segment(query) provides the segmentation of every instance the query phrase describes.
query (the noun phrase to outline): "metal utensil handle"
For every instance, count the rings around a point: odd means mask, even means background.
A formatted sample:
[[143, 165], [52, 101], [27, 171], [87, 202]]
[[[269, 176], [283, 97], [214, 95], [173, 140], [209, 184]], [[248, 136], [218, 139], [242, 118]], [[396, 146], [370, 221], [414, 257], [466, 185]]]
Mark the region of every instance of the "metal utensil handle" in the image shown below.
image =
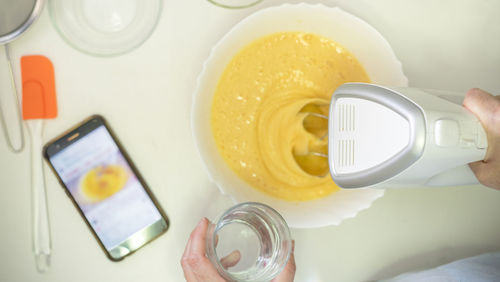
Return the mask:
[[20, 139], [21, 143], [19, 147], [15, 148], [11, 139], [11, 137], [7, 129], [7, 125], [5, 119], [4, 113], [0, 104], [0, 122], [2, 126], [2, 131], [7, 143], [8, 147], [12, 152], [17, 153], [21, 152], [23, 149], [25, 144], [24, 139], [24, 134], [22, 125], [21, 121], [22, 121], [21, 115], [19, 107], [19, 101], [17, 88], [15, 83], [13, 70], [11, 61], [9, 47], [7, 43], [4, 46], [8, 67], [9, 68], [11, 84], [13, 96], [15, 100], [15, 105], [17, 116], [18, 126], [20, 134]]

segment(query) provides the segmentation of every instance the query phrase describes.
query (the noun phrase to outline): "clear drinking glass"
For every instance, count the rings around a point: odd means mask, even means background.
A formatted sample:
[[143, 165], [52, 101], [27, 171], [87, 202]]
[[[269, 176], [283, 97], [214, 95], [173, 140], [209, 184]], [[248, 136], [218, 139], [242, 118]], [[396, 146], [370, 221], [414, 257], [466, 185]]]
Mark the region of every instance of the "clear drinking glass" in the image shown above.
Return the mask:
[[[214, 223], [210, 225], [207, 233], [206, 248], [207, 255], [222, 277], [230, 281], [269, 281], [279, 274], [287, 263], [291, 253], [292, 245], [290, 231], [287, 224], [281, 215], [271, 207], [260, 203], [247, 202], [236, 205], [228, 210]], [[237, 264], [226, 268], [222, 265], [221, 260], [236, 250], [240, 252], [240, 258]]]

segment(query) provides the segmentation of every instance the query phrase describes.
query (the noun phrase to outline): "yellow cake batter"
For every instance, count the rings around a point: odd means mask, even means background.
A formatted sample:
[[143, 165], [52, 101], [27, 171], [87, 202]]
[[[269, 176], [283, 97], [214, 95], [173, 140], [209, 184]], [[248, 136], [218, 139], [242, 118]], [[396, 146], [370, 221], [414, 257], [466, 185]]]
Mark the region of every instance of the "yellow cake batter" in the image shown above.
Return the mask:
[[328, 174], [328, 164], [326, 159], [306, 154], [310, 152], [320, 152], [327, 153], [327, 138], [322, 138], [326, 132], [327, 121], [307, 114], [313, 112], [327, 114], [331, 95], [338, 86], [347, 82], [370, 82], [368, 77], [362, 66], [352, 54], [340, 45], [326, 38], [313, 34], [298, 32], [282, 32], [263, 37], [244, 47], [229, 63], [220, 79], [214, 96], [211, 114], [211, 126], [217, 146], [225, 161], [238, 175], [252, 186], [275, 197], [291, 201], [306, 201], [326, 196], [339, 189]]

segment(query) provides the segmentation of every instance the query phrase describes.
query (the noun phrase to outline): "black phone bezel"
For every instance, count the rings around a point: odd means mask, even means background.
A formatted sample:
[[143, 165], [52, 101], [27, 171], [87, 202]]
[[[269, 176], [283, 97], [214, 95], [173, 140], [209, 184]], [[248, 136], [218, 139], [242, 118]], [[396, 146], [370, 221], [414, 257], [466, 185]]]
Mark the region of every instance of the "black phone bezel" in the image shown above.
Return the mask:
[[[43, 153], [44, 157], [52, 171], [54, 172], [59, 182], [62, 186], [65, 192], [71, 200], [85, 222], [98, 242], [101, 248], [109, 259], [113, 261], [120, 261], [156, 239], [167, 231], [170, 225], [169, 219], [137, 168], [104, 118], [100, 115], [95, 114], [91, 116], [57, 137], [47, 143], [43, 148]], [[141, 184], [159, 212], [165, 222], [165, 229], [155, 237], [150, 240], [137, 249], [117, 259], [111, 256], [94, 229], [93, 229], [82, 210], [53, 166], [50, 160], [51, 157], [60, 152], [102, 125], [106, 128], [110, 135], [133, 172]]]

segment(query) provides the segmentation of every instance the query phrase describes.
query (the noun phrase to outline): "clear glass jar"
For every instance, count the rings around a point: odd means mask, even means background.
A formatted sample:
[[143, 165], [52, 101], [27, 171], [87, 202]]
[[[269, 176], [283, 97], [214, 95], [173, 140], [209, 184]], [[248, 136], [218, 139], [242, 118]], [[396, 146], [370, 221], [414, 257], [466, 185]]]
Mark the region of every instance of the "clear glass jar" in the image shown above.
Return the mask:
[[[292, 244], [290, 231], [286, 222], [280, 214], [272, 208], [264, 204], [252, 202], [247, 202], [236, 205], [228, 210], [214, 223], [210, 225], [207, 232], [206, 249], [207, 256], [223, 278], [230, 281], [269, 281], [278, 275], [286, 265], [291, 254]], [[235, 265], [230, 267], [224, 267], [222, 260], [236, 250], [239, 254], [239, 259]]]

